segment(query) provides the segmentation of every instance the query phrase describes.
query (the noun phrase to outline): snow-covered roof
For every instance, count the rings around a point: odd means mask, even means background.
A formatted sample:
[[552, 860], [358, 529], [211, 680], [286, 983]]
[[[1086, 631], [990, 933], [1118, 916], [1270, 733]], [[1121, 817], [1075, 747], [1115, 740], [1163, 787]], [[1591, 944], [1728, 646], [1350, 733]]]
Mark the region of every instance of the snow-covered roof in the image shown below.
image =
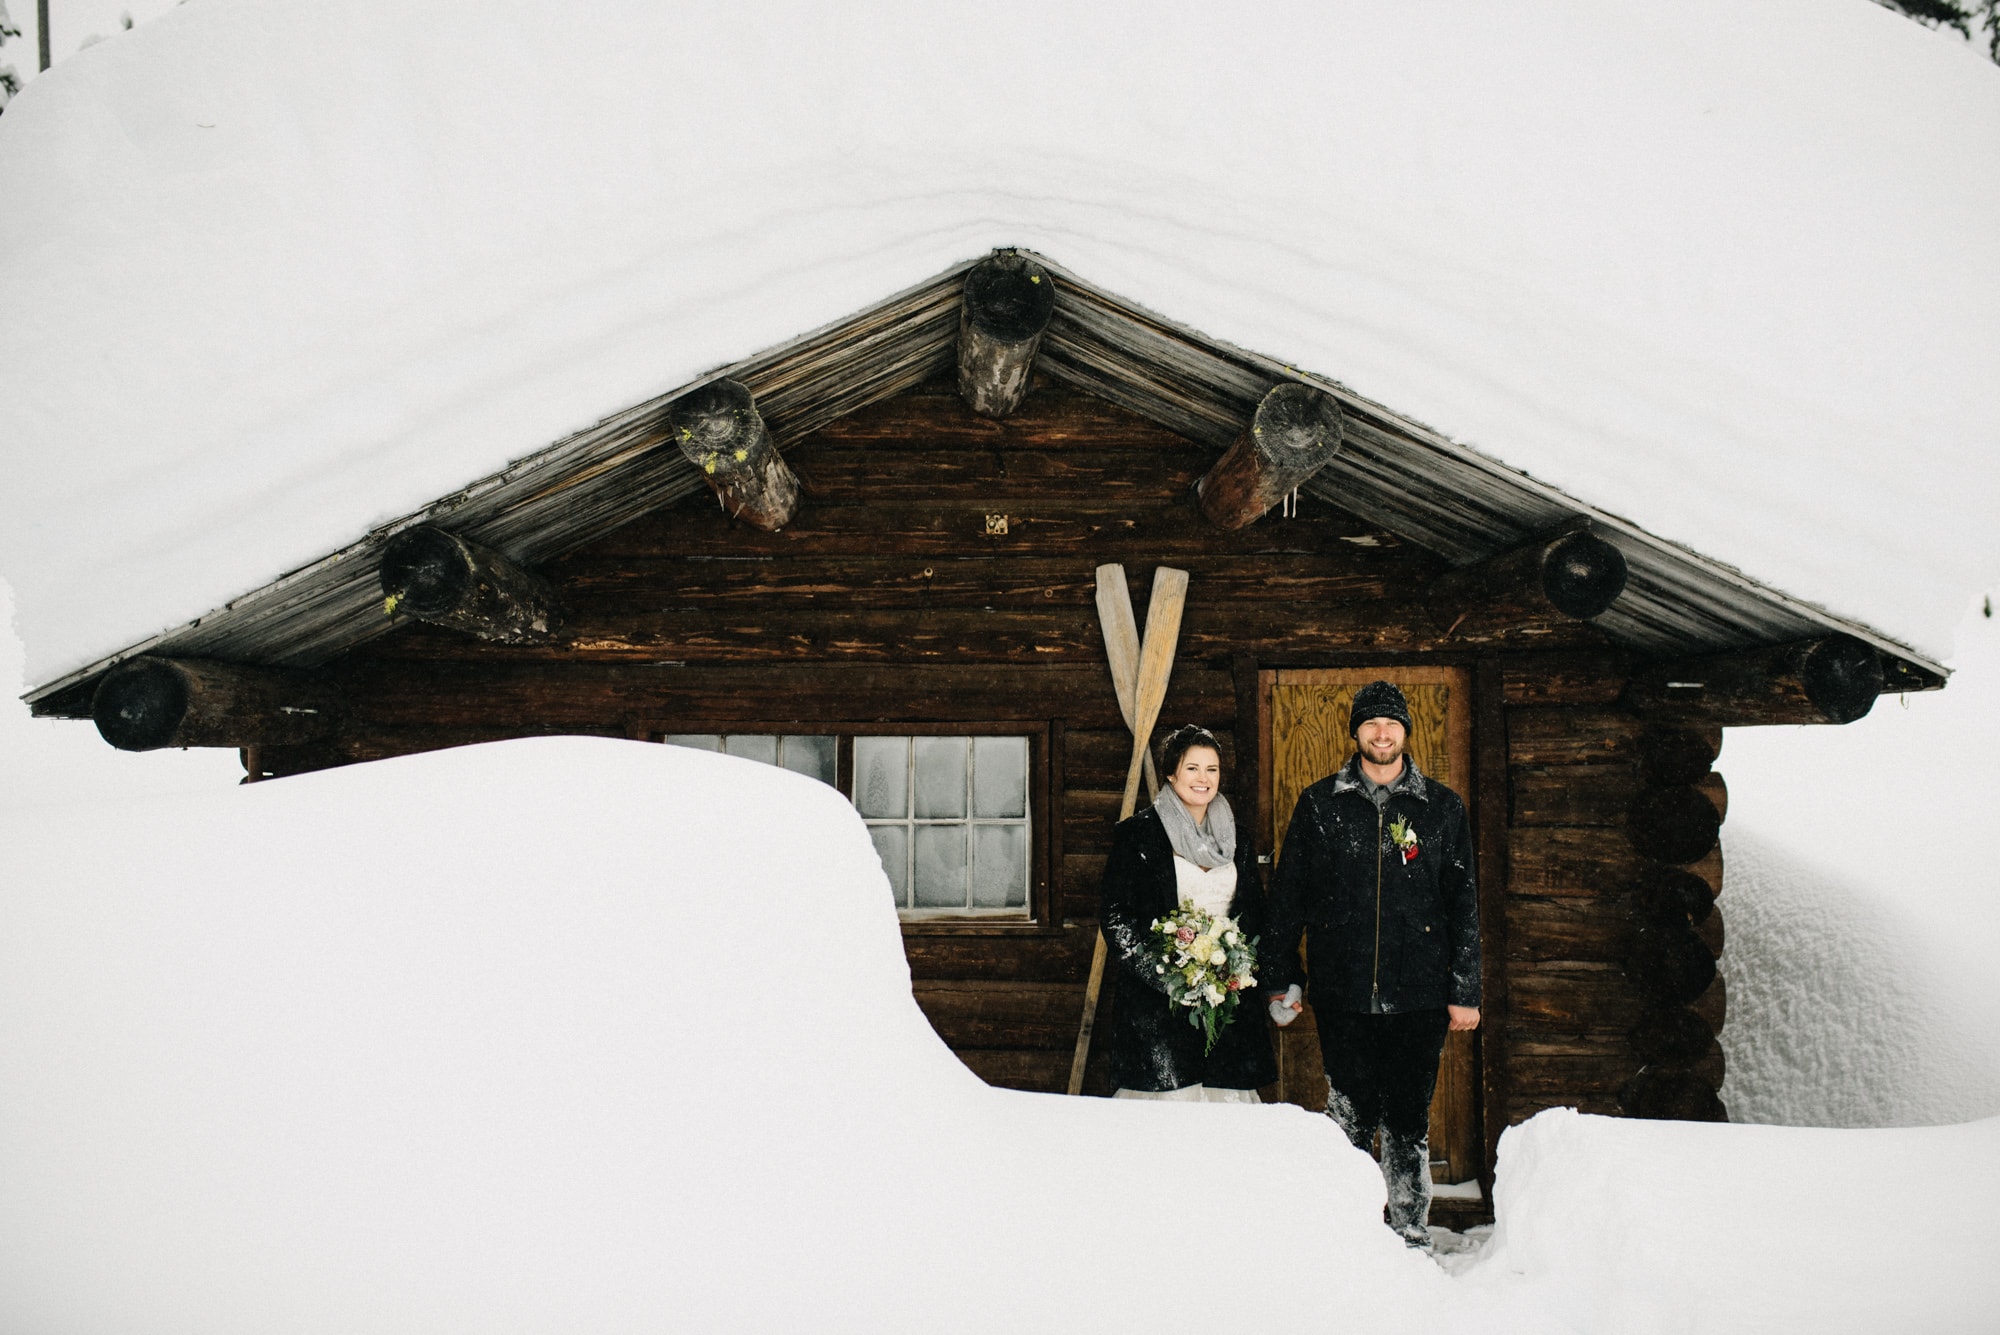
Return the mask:
[[2000, 76], [1973, 54], [1861, 0], [1715, 0], [1661, 10], [1585, 3], [1290, 6], [1244, 19], [1207, 7], [1033, 5], [1004, 12], [913, 4], [750, 12], [740, 5], [597, 4], [552, 24], [538, 5], [350, 6], [335, 14], [247, 0], [210, 0], [91, 49], [31, 85], [0, 120], [0, 424], [10, 485], [0, 492], [0, 570], [16, 584], [31, 681], [49, 682], [221, 606], [613, 414], [930, 280], [996, 245], [1026, 245], [1136, 305], [1343, 386], [1567, 497], [1740, 570], [1763, 586], [1940, 658], [1965, 594], [1996, 567], [1982, 514], [1995, 495], [2000, 281], [1982, 252], [2000, 206]]

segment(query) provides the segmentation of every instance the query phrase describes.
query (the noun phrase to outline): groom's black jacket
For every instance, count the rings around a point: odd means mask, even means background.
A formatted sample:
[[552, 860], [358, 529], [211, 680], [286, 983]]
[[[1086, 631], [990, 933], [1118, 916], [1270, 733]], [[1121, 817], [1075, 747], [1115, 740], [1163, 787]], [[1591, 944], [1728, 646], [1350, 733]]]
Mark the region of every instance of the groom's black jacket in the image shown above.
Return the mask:
[[[1315, 1009], [1391, 1013], [1479, 1004], [1481, 968], [1478, 916], [1470, 840], [1462, 798], [1423, 775], [1409, 759], [1380, 809], [1363, 788], [1356, 757], [1338, 772], [1307, 787], [1295, 807], [1272, 884], [1259, 975], [1267, 994], [1308, 980], [1297, 953], [1301, 933], [1305, 935]], [[1400, 821], [1415, 837], [1416, 854], [1406, 858], [1391, 829]]]

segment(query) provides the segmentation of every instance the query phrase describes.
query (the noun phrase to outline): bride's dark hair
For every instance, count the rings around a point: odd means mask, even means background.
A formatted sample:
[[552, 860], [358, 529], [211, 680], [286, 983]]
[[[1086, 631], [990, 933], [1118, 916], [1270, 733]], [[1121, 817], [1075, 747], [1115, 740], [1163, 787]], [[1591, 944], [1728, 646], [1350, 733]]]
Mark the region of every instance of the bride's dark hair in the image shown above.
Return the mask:
[[1187, 751], [1198, 745], [1215, 751], [1220, 762], [1221, 749], [1214, 735], [1205, 728], [1190, 724], [1177, 729], [1168, 735], [1161, 744], [1161, 764], [1160, 773], [1162, 780], [1176, 771]]

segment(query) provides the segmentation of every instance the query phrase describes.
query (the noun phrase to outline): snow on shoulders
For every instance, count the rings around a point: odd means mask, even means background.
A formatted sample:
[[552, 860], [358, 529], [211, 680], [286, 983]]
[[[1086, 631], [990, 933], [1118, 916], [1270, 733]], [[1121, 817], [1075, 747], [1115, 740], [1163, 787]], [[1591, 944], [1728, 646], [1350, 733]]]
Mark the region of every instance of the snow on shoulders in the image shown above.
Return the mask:
[[334, 11], [250, 0], [182, 8], [37, 78], [0, 120], [0, 435], [9, 450], [0, 501], [0, 571], [15, 582], [37, 682], [196, 615], [624, 406], [855, 310], [995, 245], [1028, 245], [1097, 283], [1214, 335], [1334, 377], [1579, 497], [1941, 656], [1962, 592], [1996, 565], [1979, 511], [1998, 489], [1989, 438], [2000, 395], [1984, 359], [2000, 341], [2000, 282], [1982, 244], [2000, 205], [2000, 78], [1968, 53], [1860, 0], [1704, 0], [1660, 11], [1575, 3], [1279, 6], [1252, 25], [1213, 7], [1031, 5], [1003, 12], [898, 2], [861, 9], [605, 3], [550, 17], [524, 0], [410, 6], [370, 0]]

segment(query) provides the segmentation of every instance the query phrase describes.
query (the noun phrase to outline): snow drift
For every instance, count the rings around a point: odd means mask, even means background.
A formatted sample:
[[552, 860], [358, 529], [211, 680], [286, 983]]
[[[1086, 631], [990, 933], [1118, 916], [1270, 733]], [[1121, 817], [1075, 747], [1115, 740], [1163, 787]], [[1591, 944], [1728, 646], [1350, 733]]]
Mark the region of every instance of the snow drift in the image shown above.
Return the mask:
[[[1729, 1062], [1722, 1096], [1733, 1121], [1821, 1127], [1895, 1127], [1960, 1122], [2000, 1114], [2000, 1040], [1988, 1021], [1992, 951], [2000, 936], [2000, 910], [1990, 904], [1951, 923], [1925, 923], [1939, 895], [1892, 874], [1864, 876], [1794, 851], [1798, 830], [1786, 841], [1725, 829], [1725, 913], [1729, 942], [1721, 963], [1731, 1014], [1719, 1037]], [[1894, 846], [1903, 836], [1879, 809], [1853, 813], [1866, 838]], [[1988, 868], [1970, 888], [1991, 892], [1994, 875]], [[1982, 820], [1991, 821], [1995, 802], [1982, 793]]]
[[2000, 629], [1986, 600], [1975, 597], [1957, 629], [1952, 685], [1942, 692], [1883, 699], [1868, 716], [1845, 726], [1730, 729], [1720, 766], [1730, 782], [1730, 814], [1722, 835], [1726, 872], [1722, 899], [1728, 944], [1720, 962], [1728, 989], [1729, 1019], [1720, 1036], [1729, 1064], [1723, 1097], [1734, 1120], [1822, 1126], [1902, 1126], [1958, 1122], [2000, 1114], [2000, 1034], [1987, 1019], [2000, 934], [2000, 876], [1986, 832], [2000, 827]]
[[994, 1091], [956, 1061], [914, 1005], [888, 888], [859, 818], [831, 789], [771, 768], [672, 747], [552, 738], [430, 754], [215, 794], [10, 815], [0, 829], [0, 1328], [12, 1332], [191, 1332], [1129, 1328], [1165, 1324], [1188, 1303], [1180, 1282], [1189, 1246], [1285, 1327], [1306, 1329], [1336, 1303], [1381, 1315], [1377, 1328], [1418, 1330], [1439, 1317], [1449, 1281], [1380, 1226], [1381, 1177], [1320, 1120], [1292, 1109], [1167, 1108]]
[[1964, 1227], [1955, 1202], [1987, 1199], [2000, 1185], [2000, 1118], [1952, 1127], [1861, 1131], [1636, 1121], [1551, 1110], [1502, 1135], [1496, 1195], [1499, 1225], [1467, 1286], [1519, 1284], [1547, 1306], [1550, 1318], [1587, 1332], [1847, 1332], [1922, 1331], [1934, 1335], [1991, 1331], [2000, 1306], [2000, 1283], [1978, 1231]]
[[1984, 245], [2000, 203], [2000, 77], [1974, 54], [1861, 0], [1697, 0], [1665, 8], [1591, 2], [1279, 5], [1244, 15], [1210, 5], [1034, 3], [1003, 10], [896, 0], [828, 8], [622, 2], [549, 12], [526, 0], [306, 7], [255, 0], [207, 0], [83, 52], [28, 86], [0, 123], [0, 438], [10, 443], [0, 501], [0, 570], [16, 583], [35, 682], [193, 617], [614, 411], [849, 313], [996, 245], [1029, 245], [1091, 281], [1214, 335], [1331, 377], [1591, 502], [1942, 657], [1962, 595], [1997, 565], [1982, 519], [1996, 493], [2000, 279]]
[[416, 756], [211, 794], [0, 812], [0, 1330], [27, 1335], [724, 1330], [1141, 1330], [1225, 1317], [1294, 1330], [1591, 1332], [1971, 1330], [2000, 1300], [1981, 1237], [1938, 1218], [1942, 1170], [1955, 1199], [1982, 1199], [2000, 1184], [2000, 1122], [1892, 1133], [1635, 1123], [1553, 1112], [1502, 1141], [1496, 1241], [1456, 1282], [1381, 1227], [1381, 1176], [1324, 1121], [1292, 1108], [1122, 1103], [988, 1089], [955, 1061], [913, 1003], [888, 889], [860, 820], [834, 791], [782, 770], [691, 750], [598, 739], [537, 739]]

